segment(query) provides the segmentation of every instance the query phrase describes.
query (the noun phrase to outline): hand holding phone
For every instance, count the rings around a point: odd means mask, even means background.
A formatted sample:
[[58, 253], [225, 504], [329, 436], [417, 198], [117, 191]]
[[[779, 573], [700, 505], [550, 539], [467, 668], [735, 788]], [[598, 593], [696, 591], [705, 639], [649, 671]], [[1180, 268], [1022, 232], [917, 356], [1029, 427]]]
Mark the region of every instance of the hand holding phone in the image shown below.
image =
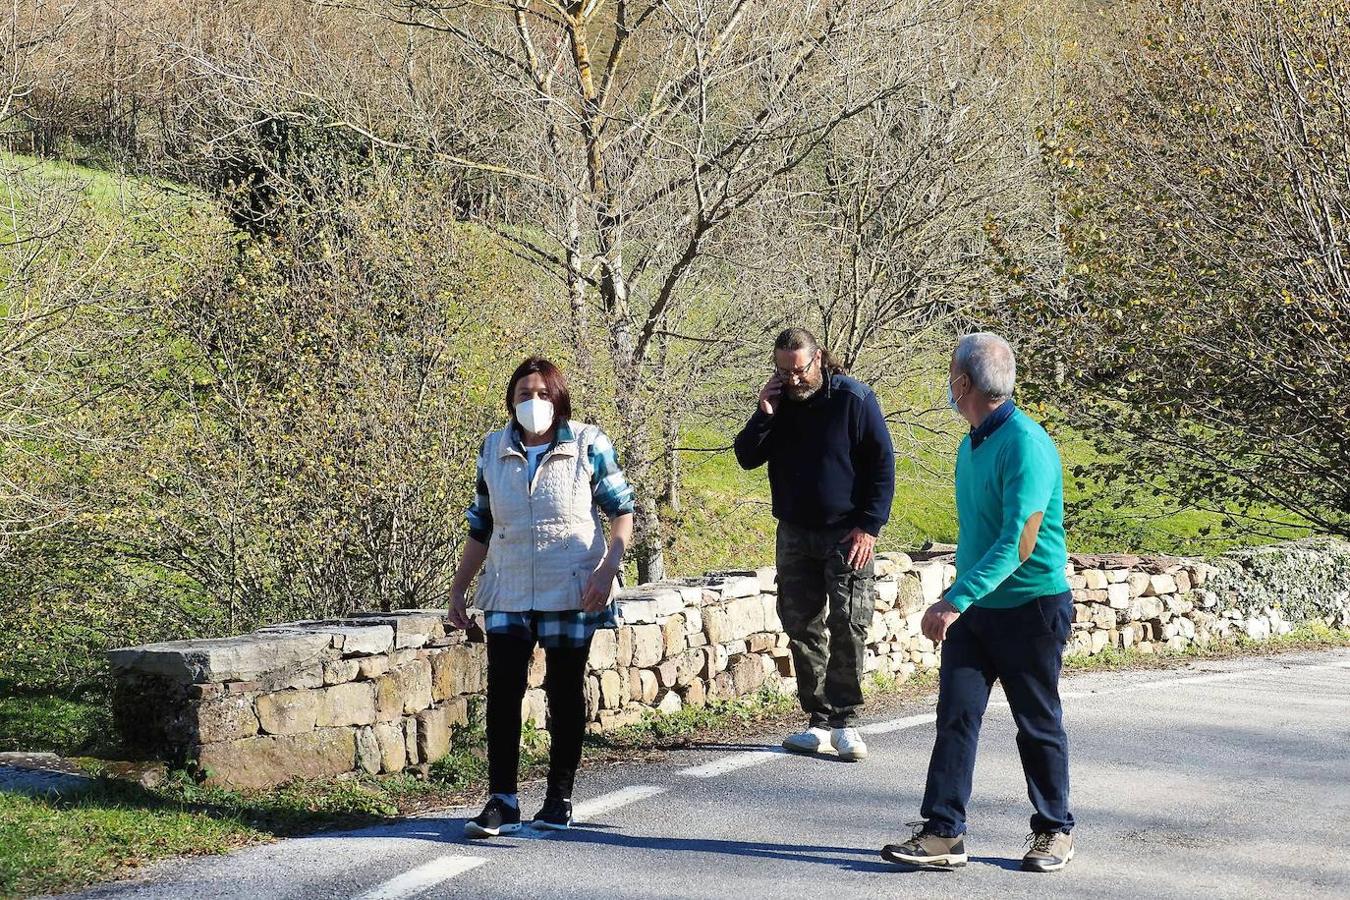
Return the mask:
[[783, 383], [781, 377], [775, 372], [766, 383], [759, 395], [759, 406], [761, 411], [770, 416], [774, 415], [783, 391]]

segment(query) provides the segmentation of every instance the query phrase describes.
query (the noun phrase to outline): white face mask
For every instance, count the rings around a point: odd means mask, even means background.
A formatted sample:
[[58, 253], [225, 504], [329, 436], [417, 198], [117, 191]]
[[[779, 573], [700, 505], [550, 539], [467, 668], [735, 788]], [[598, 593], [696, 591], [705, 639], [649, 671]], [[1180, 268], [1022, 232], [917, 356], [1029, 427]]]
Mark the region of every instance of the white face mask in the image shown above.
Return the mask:
[[549, 400], [535, 398], [517, 404], [515, 408], [516, 418], [520, 425], [528, 432], [535, 435], [542, 435], [547, 432], [553, 422], [554, 414], [554, 406]]

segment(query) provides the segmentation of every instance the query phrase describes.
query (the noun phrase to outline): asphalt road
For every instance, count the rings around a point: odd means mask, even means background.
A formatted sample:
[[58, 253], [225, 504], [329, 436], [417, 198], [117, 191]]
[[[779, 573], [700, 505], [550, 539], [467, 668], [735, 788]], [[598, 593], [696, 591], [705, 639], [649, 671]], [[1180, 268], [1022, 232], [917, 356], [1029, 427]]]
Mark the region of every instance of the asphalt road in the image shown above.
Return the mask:
[[[932, 739], [931, 706], [917, 705], [869, 722], [871, 759], [854, 764], [774, 753], [780, 734], [765, 735], [761, 744], [710, 747], [672, 754], [665, 765], [617, 766], [583, 773], [576, 796], [580, 826], [565, 834], [465, 841], [460, 826], [478, 810], [456, 809], [379, 828], [286, 841], [216, 858], [170, 863], [151, 869], [141, 881], [104, 886], [80, 896], [106, 898], [342, 898], [452, 897], [850, 898], [890, 896], [1033, 897], [1350, 897], [1350, 652], [1340, 651], [1200, 663], [1182, 670], [1066, 676], [1063, 688], [1071, 747], [1077, 857], [1065, 871], [1046, 875], [1018, 872], [1029, 812], [1007, 707], [991, 707], [982, 737], [968, 841], [971, 863], [956, 872], [907, 872], [881, 861], [878, 848], [908, 833], [903, 824], [916, 816]], [[521, 798], [528, 817], [542, 798], [528, 793]]]

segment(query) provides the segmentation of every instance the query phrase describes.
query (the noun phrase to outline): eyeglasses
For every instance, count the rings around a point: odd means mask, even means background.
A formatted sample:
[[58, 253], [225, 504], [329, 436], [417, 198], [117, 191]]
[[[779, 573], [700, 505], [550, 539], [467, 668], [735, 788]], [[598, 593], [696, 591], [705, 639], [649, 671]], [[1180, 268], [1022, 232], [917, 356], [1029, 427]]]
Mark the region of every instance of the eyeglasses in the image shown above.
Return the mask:
[[801, 379], [805, 378], [817, 361], [817, 358], [812, 358], [805, 366], [786, 370], [775, 366], [774, 369], [779, 378], [786, 381], [791, 378], [796, 378]]

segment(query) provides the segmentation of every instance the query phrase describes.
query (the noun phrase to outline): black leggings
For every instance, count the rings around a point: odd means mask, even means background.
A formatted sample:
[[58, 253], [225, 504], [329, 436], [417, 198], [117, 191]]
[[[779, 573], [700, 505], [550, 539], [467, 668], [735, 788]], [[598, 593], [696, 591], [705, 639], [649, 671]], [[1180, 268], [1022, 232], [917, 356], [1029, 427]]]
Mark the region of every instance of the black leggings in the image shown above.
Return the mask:
[[[488, 634], [487, 730], [489, 785], [490, 793], [516, 793], [518, 786], [522, 708], [534, 642], [503, 634]], [[585, 726], [584, 678], [589, 651], [589, 639], [584, 647], [545, 648], [546, 674], [544, 687], [547, 697], [551, 740], [548, 785], [550, 791], [570, 798], [581, 755]]]

